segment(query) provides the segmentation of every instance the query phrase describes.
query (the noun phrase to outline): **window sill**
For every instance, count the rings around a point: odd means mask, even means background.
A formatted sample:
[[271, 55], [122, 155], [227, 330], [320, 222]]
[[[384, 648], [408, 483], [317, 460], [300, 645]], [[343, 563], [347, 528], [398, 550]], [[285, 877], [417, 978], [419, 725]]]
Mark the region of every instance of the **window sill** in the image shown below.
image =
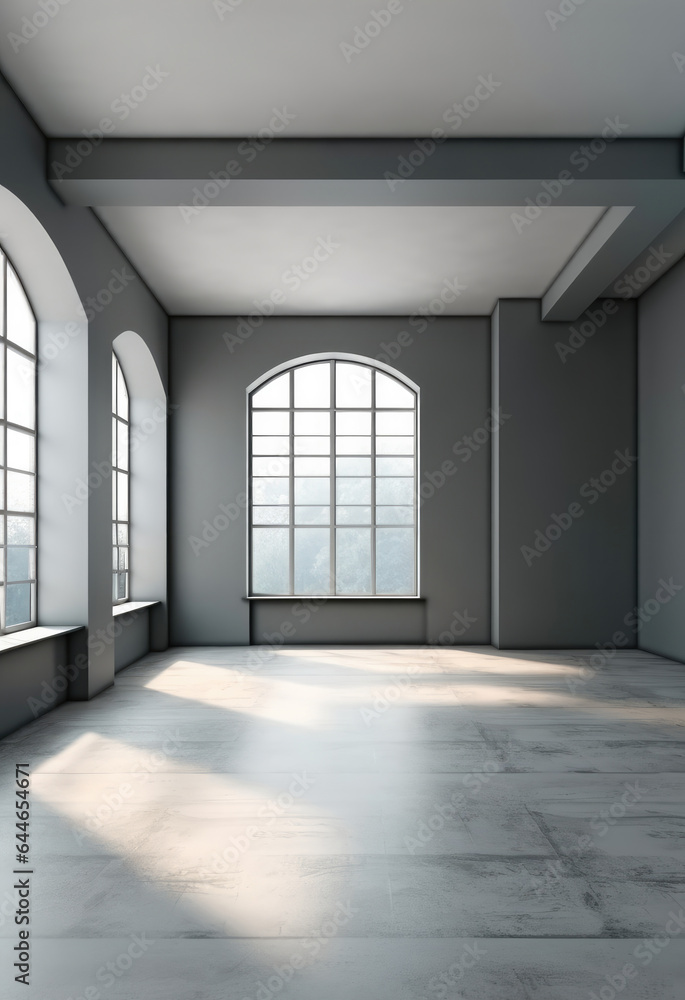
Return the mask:
[[272, 595], [249, 595], [243, 597], [243, 600], [252, 601], [267, 601], [280, 600], [299, 601], [314, 600], [337, 601], [342, 600], [375, 601], [395, 600], [426, 601], [424, 597], [416, 595]]
[[133, 601], [115, 605], [113, 607], [112, 613], [113, 617], [126, 614], [133, 613], [155, 606], [161, 603], [161, 602], [157, 600], [151, 601]]
[[72, 633], [84, 629], [83, 625], [73, 626], [36, 626], [5, 635], [0, 637], [0, 653], [30, 645], [52, 638]]

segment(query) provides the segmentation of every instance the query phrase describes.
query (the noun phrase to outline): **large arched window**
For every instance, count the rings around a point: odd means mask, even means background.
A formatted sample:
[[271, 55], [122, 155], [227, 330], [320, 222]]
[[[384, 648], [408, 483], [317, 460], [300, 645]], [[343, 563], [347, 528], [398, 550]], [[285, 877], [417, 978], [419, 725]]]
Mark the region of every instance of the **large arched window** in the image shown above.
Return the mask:
[[129, 394], [121, 366], [114, 351], [112, 357], [112, 491], [113, 569], [113, 600], [115, 604], [127, 601], [129, 596], [129, 497], [130, 443]]
[[4, 253], [0, 250], [0, 557], [0, 632], [5, 633], [36, 625], [36, 321], [23, 287]]
[[250, 591], [252, 596], [312, 595], [321, 596], [413, 596], [417, 594], [417, 545], [416, 470], [417, 392], [412, 386], [369, 363], [334, 358], [309, 360], [268, 377], [250, 391]]

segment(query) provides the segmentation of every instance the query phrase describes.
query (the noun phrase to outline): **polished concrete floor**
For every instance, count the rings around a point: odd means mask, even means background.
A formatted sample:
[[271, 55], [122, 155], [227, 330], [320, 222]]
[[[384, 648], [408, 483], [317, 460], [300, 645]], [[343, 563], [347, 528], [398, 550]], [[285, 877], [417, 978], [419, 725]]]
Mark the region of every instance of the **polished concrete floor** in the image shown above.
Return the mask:
[[[685, 666], [633, 650], [590, 668], [584, 652], [502, 652], [486, 647], [452, 649], [285, 649], [259, 657], [251, 649], [177, 649], [149, 656], [118, 676], [116, 686], [89, 703], [68, 703], [2, 742], [0, 996], [60, 1000], [269, 1000], [276, 995], [301, 1000], [455, 1000], [610, 1000], [614, 997], [683, 1000], [685, 988]], [[32, 988], [12, 984], [12, 948], [15, 943], [11, 795], [14, 763], [32, 765]]]

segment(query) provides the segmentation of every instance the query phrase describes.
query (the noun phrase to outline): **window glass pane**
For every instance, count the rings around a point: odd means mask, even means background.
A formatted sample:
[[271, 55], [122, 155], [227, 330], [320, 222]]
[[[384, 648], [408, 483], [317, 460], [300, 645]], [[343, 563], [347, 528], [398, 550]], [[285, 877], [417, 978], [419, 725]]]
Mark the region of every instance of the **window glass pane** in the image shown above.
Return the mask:
[[351, 411], [349, 412], [340, 412], [336, 414], [336, 433], [343, 435], [367, 435], [371, 434], [371, 412], [359, 412]]
[[[4, 418], [5, 414], [4, 380], [5, 354], [5, 346], [3, 342], [0, 346], [0, 418]], [[0, 307], [0, 315], [2, 314], [2, 310]]]
[[117, 419], [117, 464], [120, 469], [128, 470], [129, 460], [129, 425]]
[[289, 593], [289, 528], [254, 528], [252, 532], [252, 588], [254, 593], [285, 594]]
[[23, 289], [12, 268], [7, 266], [7, 338], [31, 353], [35, 353], [35, 320]]
[[19, 547], [9, 546], [7, 549], [7, 581], [24, 581], [33, 579], [35, 571], [35, 549], [31, 547]]
[[370, 458], [359, 457], [357, 458], [336, 458], [336, 471], [339, 476], [371, 476], [371, 462]]
[[288, 455], [290, 448], [290, 438], [285, 436], [281, 437], [265, 437], [255, 436], [253, 439], [253, 453], [257, 455]]
[[311, 505], [326, 504], [330, 499], [330, 480], [327, 478], [309, 478], [297, 477], [294, 482], [295, 504]]
[[16, 472], [7, 472], [7, 510], [33, 512], [35, 508], [35, 479], [34, 475]]
[[365, 408], [371, 406], [371, 395], [372, 371], [367, 367], [355, 364], [342, 362], [336, 362], [336, 406], [344, 408]]
[[414, 510], [412, 506], [377, 506], [376, 511], [376, 523], [380, 525], [407, 524], [412, 524], [414, 520]]
[[290, 406], [290, 373], [286, 372], [270, 381], [265, 385], [252, 394], [251, 400], [253, 408], [286, 408]]
[[337, 503], [342, 505], [355, 504], [359, 504], [363, 505], [371, 503], [371, 480], [368, 478], [349, 477], [351, 478], [338, 478], [336, 481], [336, 499]]
[[116, 600], [124, 600], [128, 595], [128, 589], [127, 585], [128, 573], [118, 573], [116, 576], [117, 585], [116, 594]]
[[376, 592], [397, 595], [414, 593], [414, 528], [378, 528], [376, 532]]
[[296, 411], [294, 417], [294, 430], [296, 434], [313, 435], [330, 434], [330, 413], [327, 411], [310, 412], [306, 411]]
[[257, 504], [287, 504], [289, 501], [289, 480], [285, 478], [255, 478], [253, 481], [253, 502]]
[[254, 506], [252, 520], [255, 525], [284, 525], [289, 523], [289, 506]]
[[409, 476], [414, 474], [414, 458], [392, 457], [377, 457], [376, 462], [376, 472], [377, 476]]
[[386, 408], [414, 408], [415, 402], [415, 396], [413, 392], [393, 378], [376, 370], [376, 406]]
[[362, 455], [371, 453], [371, 437], [336, 437], [336, 452], [343, 455], [348, 454], [360, 454]]
[[123, 520], [128, 520], [128, 477], [127, 473], [117, 472], [117, 503], [118, 519]]
[[259, 435], [286, 435], [290, 433], [290, 415], [289, 411], [267, 411], [254, 413], [252, 417], [252, 433]]
[[352, 525], [359, 524], [371, 524], [371, 508], [368, 506], [337, 506], [336, 511], [336, 524], [343, 524]]
[[376, 502], [380, 505], [407, 505], [413, 503], [414, 485], [414, 478], [402, 478], [388, 477], [376, 479]]
[[35, 543], [35, 523], [34, 518], [17, 516], [7, 516], [7, 543], [10, 545], [30, 545]]
[[326, 436], [308, 437], [299, 436], [294, 438], [294, 453], [297, 455], [329, 455], [330, 451], [330, 437]]
[[294, 460], [296, 476], [326, 476], [330, 475], [330, 458], [308, 457], [296, 457]]
[[330, 593], [330, 531], [326, 528], [295, 528], [294, 547], [294, 586], [296, 594], [314, 594], [322, 595]]
[[128, 567], [128, 547], [120, 547], [118, 550], [118, 570], [126, 570]]
[[7, 628], [31, 622], [31, 593], [32, 585], [28, 583], [21, 584], [9, 584], [5, 587], [6, 595], [5, 624]]
[[253, 458], [252, 469], [254, 476], [285, 476], [289, 475], [290, 469], [290, 459], [287, 457], [257, 457]]
[[404, 411], [396, 411], [378, 412], [376, 416], [376, 434], [401, 435], [409, 435], [414, 433], [414, 412]]
[[294, 370], [294, 407], [299, 408], [327, 408], [330, 404], [330, 362], [326, 362], [303, 366]]
[[372, 592], [371, 569], [371, 528], [365, 528], [341, 527], [336, 530], [336, 593], [341, 594], [368, 594]]
[[413, 454], [414, 450], [414, 438], [409, 436], [405, 437], [384, 437], [378, 436], [376, 439], [376, 450], [378, 455], [389, 454], [396, 454], [400, 455]]
[[120, 363], [117, 366], [117, 413], [123, 420], [128, 420], [129, 416], [129, 404], [128, 393]]
[[35, 439], [33, 435], [24, 433], [10, 429], [7, 429], [7, 465], [10, 467], [31, 472], [35, 471]]
[[117, 539], [119, 545], [128, 545], [128, 524], [117, 524]]
[[328, 525], [330, 522], [330, 510], [329, 506], [295, 506], [295, 525]]
[[12, 350], [7, 350], [7, 417], [9, 421], [31, 429], [35, 428], [35, 362], [23, 356]]

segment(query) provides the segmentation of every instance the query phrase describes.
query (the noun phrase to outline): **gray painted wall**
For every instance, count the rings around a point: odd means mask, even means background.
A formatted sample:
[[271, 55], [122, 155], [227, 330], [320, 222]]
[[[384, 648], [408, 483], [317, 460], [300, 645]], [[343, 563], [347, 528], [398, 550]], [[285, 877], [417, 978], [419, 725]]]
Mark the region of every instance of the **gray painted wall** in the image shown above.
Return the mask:
[[[594, 320], [587, 316], [574, 324], [540, 322], [540, 303], [532, 300], [502, 300], [493, 316], [493, 359], [495, 403], [508, 416], [494, 442], [493, 561], [494, 641], [501, 647], [588, 647], [611, 639], [614, 632], [622, 632], [627, 646], [636, 645], [635, 633], [623, 621], [634, 606], [636, 595], [636, 462], [636, 352], [635, 303], [626, 302], [597, 303], [593, 308]], [[596, 490], [589, 481], [610, 469], [615, 460], [623, 471], [612, 484]], [[555, 541], [537, 535], [540, 552], [535, 550], [536, 532], [548, 531]], [[615, 454], [628, 451], [628, 463], [620, 462]], [[561, 516], [568, 528], [562, 531], [553, 516]], [[579, 345], [568, 353], [556, 345]], [[589, 333], [584, 341], [571, 328]]]
[[[109, 461], [111, 449], [110, 401], [112, 341], [125, 330], [134, 330], [145, 340], [166, 385], [168, 320], [163, 310], [90, 209], [63, 205], [45, 180], [45, 139], [4, 80], [0, 79], [0, 120], [3, 126], [0, 147], [0, 196], [3, 218], [2, 243], [18, 268], [38, 316], [42, 385], [39, 404], [39, 484], [41, 503], [38, 538], [41, 579], [39, 594], [39, 623], [44, 624], [85, 624], [92, 636], [111, 630], [111, 491], [109, 481], [91, 492], [87, 502], [67, 511], [61, 497], [76, 490], [79, 478], [86, 479], [95, 464]], [[71, 693], [73, 697], [88, 698], [110, 685], [114, 677], [114, 643], [95, 640], [87, 648], [89, 663]], [[6, 655], [16, 662], [26, 659], [28, 676], [37, 692], [52, 675], [52, 654], [47, 654], [38, 670], [38, 652], [29, 646], [0, 657], [0, 685]], [[72, 301], [79, 301], [92, 313], [86, 328], [84, 312], [81, 327], [54, 356], [44, 352], [52, 335], [64, 334], [65, 321], [73, 319]], [[124, 269], [131, 276], [122, 290], [94, 309], [87, 302], [106, 290], [114, 272]], [[58, 287], [60, 266], [74, 294]], [[48, 457], [55, 440], [61, 448], [59, 463]], [[62, 260], [55, 270], [51, 256], [58, 253]], [[149, 598], [165, 599], [166, 594], [148, 594]]]
[[117, 633], [114, 641], [115, 673], [130, 665], [143, 656], [150, 650], [150, 609], [144, 608], [129, 613], [117, 615], [114, 620], [114, 626]]
[[639, 491], [639, 601], [645, 620], [640, 623], [639, 644], [642, 648], [685, 661], [685, 590], [664, 589], [661, 580], [685, 588], [685, 262], [681, 262], [640, 299], [638, 315], [639, 337], [639, 438], [640, 460]]
[[23, 647], [3, 651], [0, 657], [0, 739], [65, 701], [68, 693], [68, 681], [61, 668], [74, 660], [69, 656], [69, 636], [65, 635], [46, 639]]
[[[489, 440], [467, 447], [462, 439], [485, 425], [490, 404], [490, 339], [488, 318], [436, 318], [420, 333], [403, 318], [333, 317], [285, 317], [268, 319], [242, 342], [236, 335], [237, 318], [181, 318], [172, 320], [170, 343], [170, 400], [181, 405], [172, 418], [170, 435], [171, 555], [170, 576], [171, 640], [173, 644], [244, 644], [250, 640], [250, 602], [246, 602], [246, 386], [275, 366], [301, 356], [326, 352], [343, 352], [383, 360], [420, 385], [420, 468], [425, 497], [421, 510], [421, 592], [425, 600], [425, 629], [419, 634], [420, 616], [416, 618], [415, 642], [434, 642], [455, 623], [455, 612], [475, 619], [462, 641], [485, 644], [490, 639], [490, 463]], [[337, 640], [392, 642], [394, 634], [406, 638], [404, 602], [399, 600], [373, 627], [368, 618], [350, 620], [351, 610], [344, 601], [330, 601], [323, 614], [298, 630], [292, 642]], [[259, 631], [283, 620], [283, 610], [265, 607], [257, 613]], [[237, 516], [219, 532], [210, 529], [223, 504]], [[194, 552], [189, 539], [208, 530], [211, 541]], [[450, 461], [454, 471], [439, 488], [442, 464]], [[233, 333], [232, 352], [222, 337]], [[328, 633], [318, 621], [331, 622]], [[459, 456], [452, 450], [461, 441]]]

